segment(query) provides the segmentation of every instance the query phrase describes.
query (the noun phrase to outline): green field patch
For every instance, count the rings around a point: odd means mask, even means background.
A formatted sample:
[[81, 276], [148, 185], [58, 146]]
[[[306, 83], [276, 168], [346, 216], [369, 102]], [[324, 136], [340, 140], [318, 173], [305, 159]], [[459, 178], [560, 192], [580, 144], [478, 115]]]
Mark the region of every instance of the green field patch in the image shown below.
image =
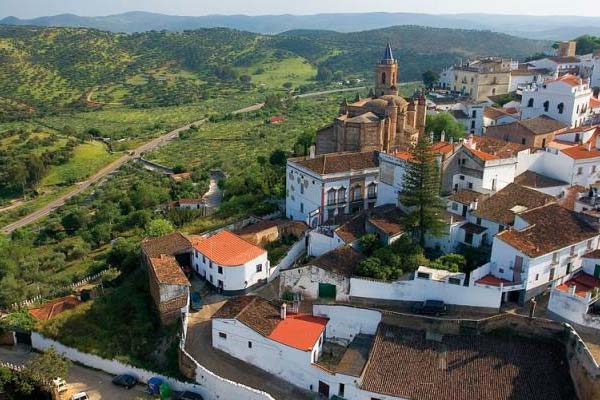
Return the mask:
[[317, 72], [316, 67], [300, 57], [291, 57], [285, 59], [271, 62], [240, 69], [240, 75], [247, 74], [252, 75], [252, 83], [259, 85], [263, 85], [270, 88], [281, 88], [285, 82], [289, 82], [296, 86], [307, 83], [313, 80]]
[[52, 167], [47, 175], [42, 182], [42, 186], [54, 186], [74, 183], [87, 177], [113, 160], [119, 157], [119, 154], [113, 154], [109, 153], [105, 144], [97, 141], [93, 141], [79, 145], [75, 148], [73, 156], [66, 164], [58, 166]]

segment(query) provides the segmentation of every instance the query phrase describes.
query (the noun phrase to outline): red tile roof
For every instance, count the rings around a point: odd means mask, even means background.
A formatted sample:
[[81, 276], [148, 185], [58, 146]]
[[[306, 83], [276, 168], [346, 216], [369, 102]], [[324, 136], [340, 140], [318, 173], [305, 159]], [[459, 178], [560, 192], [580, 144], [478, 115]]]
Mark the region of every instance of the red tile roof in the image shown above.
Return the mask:
[[585, 273], [580, 273], [572, 278], [572, 279], [558, 286], [557, 289], [565, 292], [569, 291], [570, 287], [575, 286], [575, 294], [580, 297], [586, 297], [588, 292], [595, 288], [600, 288], [600, 279]]
[[591, 96], [590, 102], [589, 104], [590, 108], [594, 109], [596, 108], [600, 108], [600, 99], [599, 99], [592, 97]]
[[490, 274], [488, 274], [481, 278], [474, 283], [478, 284], [494, 286], [500, 286], [500, 284], [504, 284], [504, 285], [513, 283], [513, 282], [506, 280], [502, 278], [498, 278]]
[[336, 173], [341, 173], [353, 171], [377, 168], [379, 165], [379, 158], [377, 152], [371, 151], [363, 152], [334, 153], [319, 155], [313, 158], [306, 157], [302, 158], [289, 159], [289, 161], [308, 169], [321, 175]]
[[479, 150], [473, 149], [468, 148], [468, 152], [469, 151], [474, 155], [480, 159], [484, 161], [493, 160], [499, 159], [500, 158], [493, 155]]
[[240, 266], [266, 253], [265, 250], [247, 241], [227, 230], [223, 230], [212, 236], [197, 241], [194, 246], [198, 251], [216, 263], [223, 266]]
[[[575, 160], [584, 159], [588, 159], [593, 158], [600, 157], [600, 150], [596, 149], [593, 139], [591, 145], [589, 144], [580, 145], [567, 148], [561, 150], [562, 153]], [[598, 129], [594, 136], [598, 135]], [[590, 145], [589, 150], [587, 149]]]
[[273, 340], [298, 349], [306, 351], [311, 351], [326, 327], [328, 320], [327, 318], [317, 317], [310, 315], [302, 315], [288, 314], [285, 320], [281, 320], [268, 337]]
[[158, 282], [162, 284], [173, 285], [190, 286], [189, 280], [187, 279], [175, 257], [162, 254], [159, 257], [150, 257], [150, 266], [153, 270]]
[[567, 84], [571, 86], [577, 86], [581, 84], [582, 82], [580, 78], [574, 75], [570, 74], [566, 74], [556, 79], [550, 80], [545, 81], [546, 84], [556, 82], [562, 82]]
[[30, 315], [39, 320], [48, 320], [65, 311], [72, 309], [82, 303], [73, 294], [68, 296], [52, 300], [37, 307], [33, 308], [29, 310]]

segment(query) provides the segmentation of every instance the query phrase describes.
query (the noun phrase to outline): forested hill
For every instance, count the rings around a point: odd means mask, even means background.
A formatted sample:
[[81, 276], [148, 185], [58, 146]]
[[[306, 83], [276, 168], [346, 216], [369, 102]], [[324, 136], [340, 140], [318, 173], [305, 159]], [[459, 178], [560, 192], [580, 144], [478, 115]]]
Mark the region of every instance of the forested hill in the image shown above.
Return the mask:
[[316, 75], [317, 66], [325, 65], [341, 79], [353, 77], [371, 78], [373, 65], [380, 56], [386, 43], [391, 42], [401, 66], [401, 81], [419, 80], [422, 72], [428, 69], [439, 70], [460, 59], [482, 55], [498, 55], [519, 58], [547, 49], [550, 43], [519, 38], [488, 32], [403, 26], [356, 33], [339, 33], [324, 31], [295, 31], [272, 36], [219, 28], [179, 32], [154, 31], [134, 34], [120, 34], [84, 28], [44, 28], [0, 25], [0, 99], [14, 108], [44, 110], [68, 107], [82, 103], [91, 88], [99, 88], [106, 98], [129, 104], [153, 102], [159, 105], [185, 103], [197, 99], [221, 84], [235, 84], [242, 75], [255, 82], [289, 79], [296, 87]]

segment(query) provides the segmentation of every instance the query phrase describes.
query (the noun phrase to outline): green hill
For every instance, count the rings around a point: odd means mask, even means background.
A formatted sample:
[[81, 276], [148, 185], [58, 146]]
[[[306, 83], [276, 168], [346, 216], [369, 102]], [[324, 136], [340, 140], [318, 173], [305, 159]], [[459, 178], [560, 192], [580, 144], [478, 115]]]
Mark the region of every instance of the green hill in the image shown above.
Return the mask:
[[211, 96], [216, 90], [238, 92], [242, 84], [240, 77], [249, 90], [248, 81], [272, 88], [279, 88], [287, 83], [296, 87], [310, 83], [320, 64], [330, 68], [338, 78], [359, 77], [370, 79], [373, 65], [379, 57], [385, 43], [390, 42], [400, 63], [402, 81], [419, 80], [422, 72], [428, 69], [438, 70], [462, 58], [486, 55], [498, 55], [521, 58], [548, 48], [549, 43], [524, 39], [490, 32], [404, 26], [354, 33], [341, 33], [326, 31], [292, 31], [273, 36], [220, 28], [178, 32], [154, 31], [131, 34], [112, 33], [86, 28], [44, 28], [0, 25], [0, 115], [5, 121], [15, 109], [16, 119], [35, 113], [44, 113], [76, 108], [99, 107], [105, 104], [123, 104], [136, 107], [164, 106], [192, 103]]

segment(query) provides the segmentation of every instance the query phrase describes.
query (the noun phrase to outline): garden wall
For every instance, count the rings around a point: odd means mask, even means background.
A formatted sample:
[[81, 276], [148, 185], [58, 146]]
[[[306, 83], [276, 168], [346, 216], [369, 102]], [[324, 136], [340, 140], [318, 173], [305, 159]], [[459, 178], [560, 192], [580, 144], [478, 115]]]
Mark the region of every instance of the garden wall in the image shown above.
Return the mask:
[[475, 286], [471, 287], [424, 279], [417, 279], [405, 281], [386, 282], [369, 279], [353, 277], [350, 284], [350, 294], [352, 301], [371, 300], [395, 302], [422, 302], [426, 300], [440, 300], [450, 305], [470, 307], [493, 310], [497, 312], [501, 303], [502, 292], [500, 288], [484, 287]]

